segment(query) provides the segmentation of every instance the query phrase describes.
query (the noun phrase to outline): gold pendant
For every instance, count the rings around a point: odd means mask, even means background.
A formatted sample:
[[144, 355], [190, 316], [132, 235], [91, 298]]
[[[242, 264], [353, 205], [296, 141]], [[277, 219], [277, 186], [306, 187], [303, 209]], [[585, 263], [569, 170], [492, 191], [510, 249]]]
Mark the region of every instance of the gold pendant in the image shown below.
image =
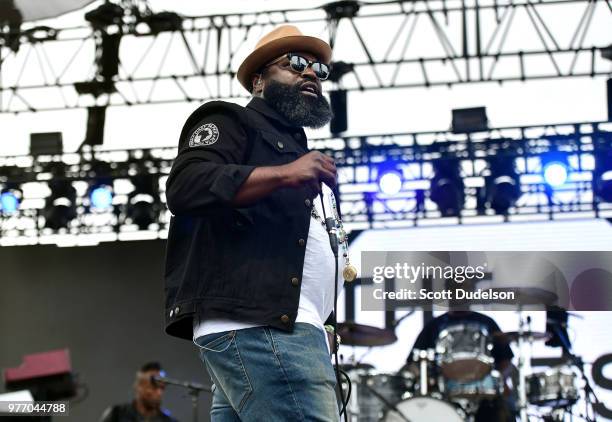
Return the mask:
[[343, 277], [346, 282], [352, 282], [356, 279], [357, 275], [357, 271], [355, 267], [350, 264], [345, 265], [345, 266], [343, 270]]

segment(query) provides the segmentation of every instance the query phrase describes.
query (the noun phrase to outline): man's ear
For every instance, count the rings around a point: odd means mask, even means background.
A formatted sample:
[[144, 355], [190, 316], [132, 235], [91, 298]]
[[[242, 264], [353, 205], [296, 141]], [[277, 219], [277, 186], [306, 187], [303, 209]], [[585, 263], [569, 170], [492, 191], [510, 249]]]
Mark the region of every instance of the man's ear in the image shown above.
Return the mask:
[[253, 91], [254, 93], [261, 92], [263, 84], [263, 76], [260, 74], [256, 74], [253, 78], [252, 83]]

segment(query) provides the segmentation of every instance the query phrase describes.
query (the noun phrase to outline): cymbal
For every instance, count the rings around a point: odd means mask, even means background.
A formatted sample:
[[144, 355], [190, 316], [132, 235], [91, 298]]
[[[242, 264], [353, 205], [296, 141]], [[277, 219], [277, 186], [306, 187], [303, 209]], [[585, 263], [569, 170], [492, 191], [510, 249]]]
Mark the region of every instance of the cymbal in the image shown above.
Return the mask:
[[341, 363], [343, 364], [339, 364], [339, 368], [345, 371], [356, 370], [373, 370], [374, 366], [370, 364], [364, 363]]
[[535, 304], [540, 304], [549, 305], [554, 304], [558, 299], [558, 294], [536, 287], [516, 287], [514, 288], [510, 287], [506, 288], [494, 287], [491, 289], [509, 292], [514, 292], [516, 301], [519, 303], [526, 305]]
[[[513, 342], [518, 342], [519, 336], [519, 331], [511, 331], [509, 332], [500, 332], [494, 333], [494, 337], [499, 341], [508, 343]], [[547, 340], [551, 337], [549, 333], [544, 332], [524, 331], [522, 334], [522, 338], [525, 340], [529, 340], [538, 341]]]
[[352, 322], [343, 322], [338, 324], [337, 331], [341, 338], [341, 344], [353, 346], [383, 346], [391, 344], [398, 340], [395, 334], [392, 330], [369, 326]]

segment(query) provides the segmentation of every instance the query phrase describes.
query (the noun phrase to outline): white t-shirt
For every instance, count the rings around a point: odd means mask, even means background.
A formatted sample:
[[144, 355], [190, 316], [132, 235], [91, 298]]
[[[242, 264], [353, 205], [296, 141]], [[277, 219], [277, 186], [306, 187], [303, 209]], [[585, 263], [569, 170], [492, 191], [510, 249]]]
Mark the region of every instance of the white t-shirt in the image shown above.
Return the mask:
[[[324, 322], [334, 308], [334, 286], [333, 282], [334, 258], [330, 245], [328, 234], [320, 221], [311, 216], [311, 220], [306, 247], [299, 304], [296, 322], [308, 323], [324, 330]], [[194, 320], [194, 340], [202, 336], [214, 333], [256, 327], [262, 324], [253, 324], [225, 319], [210, 319], [200, 322], [196, 316]], [[323, 192], [326, 216], [333, 217], [330, 198], [334, 195], [327, 186], [323, 184]], [[323, 218], [324, 214], [321, 205], [320, 197], [318, 196], [312, 201], [319, 216]], [[338, 273], [341, 274], [342, 268], [342, 249], [340, 245], [338, 254], [339, 258]], [[342, 289], [343, 279], [337, 275], [338, 285], [338, 295]]]

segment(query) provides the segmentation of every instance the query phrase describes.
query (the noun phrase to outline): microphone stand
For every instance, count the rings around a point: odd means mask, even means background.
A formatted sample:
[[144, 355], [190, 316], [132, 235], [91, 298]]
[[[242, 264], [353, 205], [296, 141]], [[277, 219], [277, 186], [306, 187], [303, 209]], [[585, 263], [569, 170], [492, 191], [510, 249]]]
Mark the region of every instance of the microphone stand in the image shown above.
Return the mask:
[[159, 376], [151, 376], [151, 380], [153, 384], [162, 383], [176, 386], [187, 389], [188, 393], [191, 397], [192, 407], [193, 422], [198, 422], [198, 397], [200, 392], [204, 391], [208, 392], [212, 392], [211, 388], [203, 385], [199, 383], [183, 381], [178, 380], [170, 378]]
[[[560, 324], [554, 323], [552, 326], [554, 332], [560, 340], [563, 353], [579, 371], [584, 382], [585, 399], [587, 407], [585, 410], [585, 419], [589, 422], [596, 422], [597, 418], [596, 413], [593, 408], [593, 403], [600, 403], [584, 371], [584, 363], [581, 357], [574, 354], [571, 350], [571, 343], [564, 332], [561, 329]], [[593, 416], [592, 418], [589, 417], [588, 412], [590, 406]], [[594, 401], [591, 400], [592, 397]]]

